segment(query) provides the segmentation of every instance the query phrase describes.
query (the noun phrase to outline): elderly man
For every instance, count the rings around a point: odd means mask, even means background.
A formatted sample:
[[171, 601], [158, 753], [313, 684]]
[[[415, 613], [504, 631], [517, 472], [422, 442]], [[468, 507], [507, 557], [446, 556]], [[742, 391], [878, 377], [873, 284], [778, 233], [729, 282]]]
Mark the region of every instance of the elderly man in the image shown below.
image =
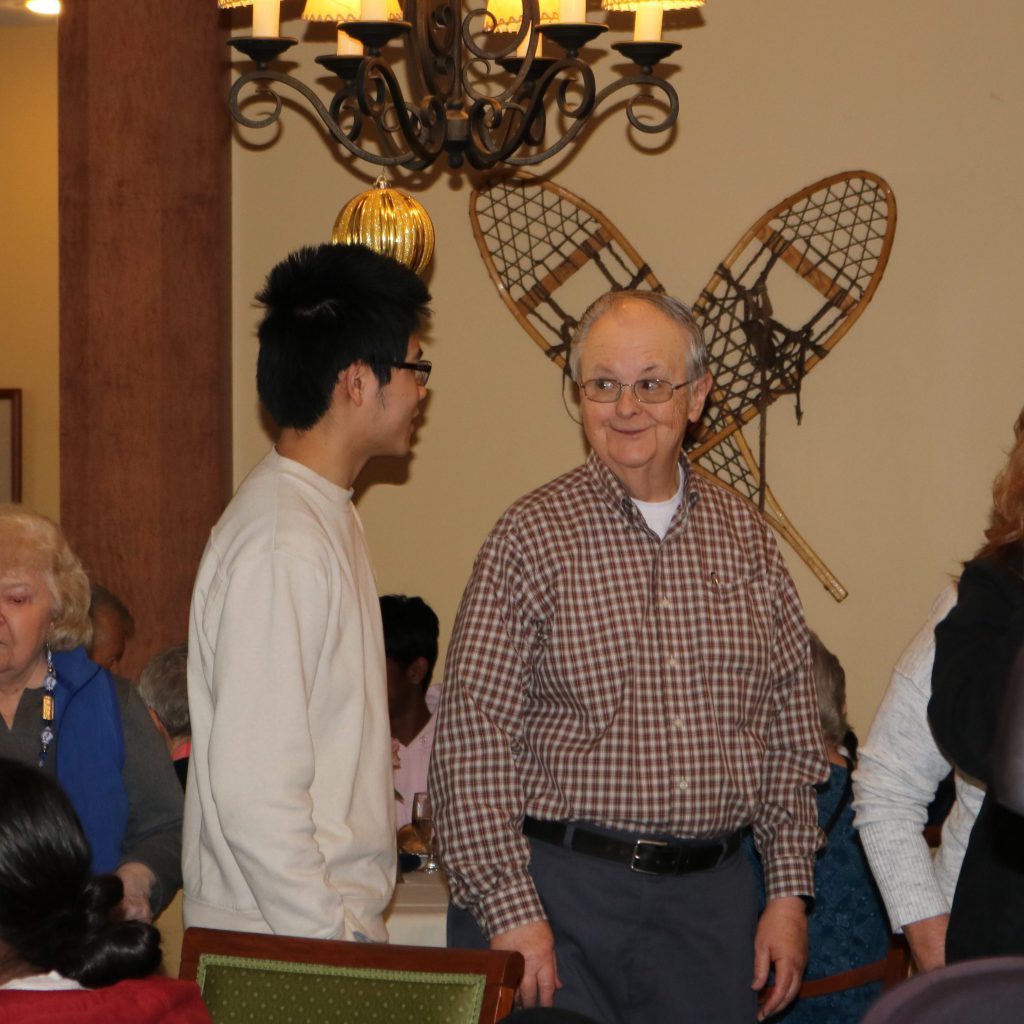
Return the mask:
[[[808, 636], [797, 596], [766, 524], [738, 498], [698, 476], [679, 454], [687, 424], [698, 420], [711, 385], [702, 333], [683, 303], [649, 292], [617, 292], [602, 297], [583, 315], [569, 362], [582, 394], [583, 424], [592, 452], [585, 464], [518, 501], [498, 522], [478, 555], [451, 640], [431, 772], [436, 821], [455, 903], [469, 908], [493, 948], [516, 948], [526, 957], [523, 1003], [560, 1006], [610, 1024], [629, 1021], [749, 1022], [777, 1011], [796, 996], [806, 956], [806, 900], [812, 895], [815, 854], [820, 842], [813, 786], [828, 776], [808, 661]], [[745, 827], [751, 825], [765, 865], [768, 903], [759, 920], [750, 869], [737, 851]], [[775, 977], [758, 1010], [755, 991], [766, 987], [772, 965]]]

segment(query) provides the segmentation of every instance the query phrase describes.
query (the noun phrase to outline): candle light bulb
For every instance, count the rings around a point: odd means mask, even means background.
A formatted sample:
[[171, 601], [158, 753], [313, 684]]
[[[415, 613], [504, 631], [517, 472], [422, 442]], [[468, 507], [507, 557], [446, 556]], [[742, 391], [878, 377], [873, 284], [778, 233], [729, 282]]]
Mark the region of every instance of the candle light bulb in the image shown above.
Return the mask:
[[559, 22], [574, 24], [580, 24], [586, 22], [586, 0], [560, 0], [559, 7], [559, 14], [558, 18]]
[[274, 38], [279, 36], [280, 26], [280, 0], [254, 0], [253, 11], [253, 36], [259, 38]]
[[362, 44], [347, 33], [339, 25], [337, 36], [337, 47], [336, 52], [337, 56], [363, 56], [363, 48]]
[[653, 42], [660, 41], [662, 32], [663, 8], [658, 4], [638, 4], [635, 16], [634, 41], [639, 42]]

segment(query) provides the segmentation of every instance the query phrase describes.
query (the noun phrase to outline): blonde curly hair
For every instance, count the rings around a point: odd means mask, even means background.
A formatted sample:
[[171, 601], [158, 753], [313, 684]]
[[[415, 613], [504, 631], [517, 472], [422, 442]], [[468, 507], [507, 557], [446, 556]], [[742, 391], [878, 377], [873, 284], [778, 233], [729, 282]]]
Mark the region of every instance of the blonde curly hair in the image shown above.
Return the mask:
[[92, 636], [92, 626], [88, 613], [90, 601], [89, 581], [80, 561], [71, 549], [57, 524], [48, 518], [18, 505], [0, 505], [0, 576], [18, 570], [38, 571], [43, 577], [53, 603], [53, 622], [46, 640], [54, 651], [65, 651], [88, 643]]

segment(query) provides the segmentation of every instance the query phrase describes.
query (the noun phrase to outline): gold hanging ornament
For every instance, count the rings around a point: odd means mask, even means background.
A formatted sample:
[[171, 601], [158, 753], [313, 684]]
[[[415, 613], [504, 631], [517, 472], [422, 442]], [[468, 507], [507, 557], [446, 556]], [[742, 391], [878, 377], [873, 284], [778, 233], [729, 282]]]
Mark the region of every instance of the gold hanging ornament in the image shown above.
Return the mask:
[[434, 248], [434, 228], [429, 216], [421, 204], [403, 191], [392, 187], [386, 176], [380, 175], [372, 188], [356, 196], [346, 204], [337, 217], [332, 234], [332, 241], [337, 244], [361, 244], [398, 261], [418, 274], [424, 270], [431, 260]]

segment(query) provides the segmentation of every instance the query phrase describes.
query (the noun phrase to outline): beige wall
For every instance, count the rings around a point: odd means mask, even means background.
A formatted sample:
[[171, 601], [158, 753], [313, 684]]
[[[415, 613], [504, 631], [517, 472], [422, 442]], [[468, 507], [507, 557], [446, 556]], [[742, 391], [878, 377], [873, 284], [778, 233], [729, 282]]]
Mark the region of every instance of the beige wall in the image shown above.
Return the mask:
[[[794, 426], [791, 399], [772, 409], [769, 447], [773, 489], [798, 528], [848, 587], [851, 596], [839, 606], [785, 547], [810, 620], [847, 665], [852, 721], [864, 734], [897, 656], [948, 576], [979, 543], [992, 476], [999, 467], [1024, 395], [1024, 356], [1017, 302], [1024, 137], [1024, 66], [1018, 57], [1024, 6], [1000, 0], [980, 0], [968, 9], [952, 0], [866, 0], [855, 6], [810, 0], [711, 0], [702, 27], [670, 34], [685, 45], [674, 77], [683, 105], [676, 137], [660, 156], [631, 149], [622, 116], [610, 116], [552, 176], [602, 209], [642, 253], [670, 290], [691, 301], [743, 230], [772, 203], [826, 173], [863, 166], [889, 178], [899, 201], [899, 225], [890, 267], [871, 307], [804, 387], [804, 425]], [[578, 462], [584, 448], [563, 408], [559, 376], [502, 305], [478, 257], [468, 218], [470, 176], [439, 173], [414, 182], [400, 171], [394, 176], [426, 204], [435, 222], [439, 246], [429, 278], [436, 313], [427, 355], [436, 362], [431, 397], [416, 450], [403, 486], [375, 482], [359, 498], [382, 590], [421, 593], [435, 606], [447, 635], [475, 551], [498, 513], [517, 496]], [[277, 131], [251, 136], [265, 151], [234, 147], [235, 477], [239, 480], [267, 448], [254, 396], [254, 295], [268, 267], [295, 245], [327, 239], [338, 208], [373, 178], [334, 159], [318, 126], [292, 109]], [[304, 64], [329, 44], [303, 46]], [[601, 73], [614, 63], [602, 45]], [[306, 32], [297, 21], [284, 34]]]
[[0, 360], [0, 388], [23, 389], [23, 500], [27, 505], [53, 517], [59, 517], [58, 316], [57, 128], [56, 119], [57, 54], [55, 22], [28, 28], [0, 27], [0, 138], [5, 140], [0, 165]]

